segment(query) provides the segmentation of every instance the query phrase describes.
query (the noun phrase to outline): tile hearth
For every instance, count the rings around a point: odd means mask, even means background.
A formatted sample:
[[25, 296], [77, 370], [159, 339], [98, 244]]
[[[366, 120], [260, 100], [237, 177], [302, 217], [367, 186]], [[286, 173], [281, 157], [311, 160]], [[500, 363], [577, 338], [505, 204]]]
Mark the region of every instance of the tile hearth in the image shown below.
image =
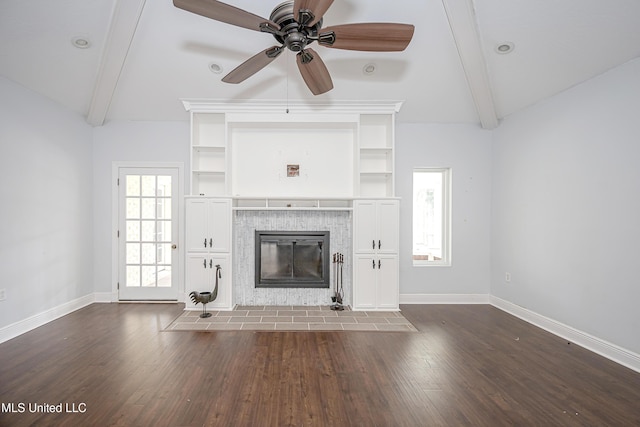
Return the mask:
[[326, 306], [238, 306], [232, 311], [209, 311], [213, 316], [206, 318], [199, 318], [201, 311], [186, 311], [170, 324], [165, 330], [170, 331], [183, 331], [187, 330], [202, 331], [243, 330], [260, 331], [391, 331], [414, 332], [418, 330], [399, 312], [375, 311], [352, 311], [348, 308], [343, 311], [335, 311]]

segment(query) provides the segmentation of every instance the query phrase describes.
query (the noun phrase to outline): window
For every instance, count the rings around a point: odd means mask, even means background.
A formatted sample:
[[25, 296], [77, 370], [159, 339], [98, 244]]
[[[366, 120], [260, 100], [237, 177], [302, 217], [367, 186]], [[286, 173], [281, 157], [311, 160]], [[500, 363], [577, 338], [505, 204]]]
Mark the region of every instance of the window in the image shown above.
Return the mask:
[[451, 170], [447, 168], [415, 168], [413, 174], [413, 244], [412, 257], [414, 266], [443, 265], [450, 265], [450, 184]]

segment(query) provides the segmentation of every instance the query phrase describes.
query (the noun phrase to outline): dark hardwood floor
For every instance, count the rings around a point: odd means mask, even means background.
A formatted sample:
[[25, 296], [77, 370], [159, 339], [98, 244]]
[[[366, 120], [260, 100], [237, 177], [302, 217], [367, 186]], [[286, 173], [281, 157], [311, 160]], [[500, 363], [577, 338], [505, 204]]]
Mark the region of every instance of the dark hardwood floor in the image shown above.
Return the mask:
[[402, 306], [403, 313], [420, 332], [165, 332], [161, 330], [182, 312], [182, 305], [146, 304], [94, 304], [0, 345], [0, 426], [411, 426], [504, 426], [640, 426], [640, 375], [487, 305], [442, 305]]

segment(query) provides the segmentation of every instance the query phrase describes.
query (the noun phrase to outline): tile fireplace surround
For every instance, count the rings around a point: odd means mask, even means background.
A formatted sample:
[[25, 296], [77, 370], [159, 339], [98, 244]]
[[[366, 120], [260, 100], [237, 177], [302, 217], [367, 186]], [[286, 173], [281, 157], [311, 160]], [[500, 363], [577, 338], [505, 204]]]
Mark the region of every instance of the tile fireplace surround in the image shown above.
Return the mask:
[[235, 210], [233, 220], [233, 280], [234, 304], [244, 306], [319, 306], [331, 304], [331, 297], [334, 293], [335, 265], [331, 263], [330, 278], [330, 287], [317, 289], [309, 288], [255, 288], [255, 230], [280, 231], [321, 231], [328, 230], [330, 234], [330, 254], [338, 252], [344, 254], [343, 274], [344, 304], [351, 305], [352, 282], [352, 216], [350, 211], [334, 210]]

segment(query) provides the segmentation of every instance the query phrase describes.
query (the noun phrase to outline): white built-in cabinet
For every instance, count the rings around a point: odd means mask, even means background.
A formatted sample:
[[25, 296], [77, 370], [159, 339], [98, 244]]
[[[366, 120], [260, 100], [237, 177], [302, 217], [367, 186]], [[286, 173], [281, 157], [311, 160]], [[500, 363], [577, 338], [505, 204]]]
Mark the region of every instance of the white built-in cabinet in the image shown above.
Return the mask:
[[[395, 116], [401, 107], [401, 102], [343, 103], [334, 100], [331, 106], [288, 103], [287, 108], [278, 103], [225, 103], [202, 100], [182, 100], [186, 109], [191, 115], [190, 170], [190, 195], [186, 200], [186, 257], [185, 296], [192, 290], [212, 290], [216, 264], [223, 266], [218, 298], [211, 308], [232, 309], [231, 268], [231, 225], [234, 211], [243, 209], [266, 210], [311, 210], [333, 209], [353, 211], [354, 241], [353, 308], [357, 310], [397, 310], [399, 298], [398, 281], [398, 217], [399, 201], [395, 198], [394, 162]], [[292, 166], [299, 169], [299, 175], [292, 177], [288, 174]], [[185, 301], [188, 308], [195, 308], [187, 297]]]
[[187, 220], [185, 226], [186, 237], [185, 238], [187, 252], [206, 252], [227, 253], [231, 253], [231, 200], [227, 198], [196, 198], [187, 197], [185, 205], [185, 214]]
[[210, 309], [229, 310], [233, 308], [232, 288], [231, 247], [232, 220], [231, 215], [231, 200], [227, 198], [223, 199], [215, 198], [187, 197], [185, 203], [185, 239], [186, 245], [185, 280], [186, 308], [195, 308], [188, 295], [191, 291], [212, 291], [215, 285], [217, 266], [220, 266], [220, 277], [218, 277], [218, 295], [216, 300], [206, 306]]
[[[286, 165], [279, 164], [285, 159], [293, 164], [300, 164], [301, 175], [297, 189], [294, 180], [280, 179], [280, 188], [290, 188], [293, 192], [322, 178], [323, 173], [328, 181], [337, 174], [347, 177], [341, 188], [335, 189], [336, 194], [329, 194], [331, 190], [323, 189], [322, 194], [308, 194], [312, 197], [357, 197], [378, 198], [395, 197], [394, 162], [395, 115], [401, 106], [398, 102], [382, 103], [337, 105], [335, 109], [300, 105], [291, 107], [291, 113], [283, 113], [282, 105], [218, 104], [203, 101], [183, 100], [185, 107], [191, 114], [191, 166], [190, 179], [191, 195], [239, 197], [271, 197], [275, 194], [263, 194], [263, 188], [257, 184], [273, 178], [273, 172], [268, 168], [264, 168], [265, 176], [256, 176], [256, 188], [260, 190], [254, 193], [246, 184], [247, 170], [235, 170], [245, 164], [246, 152], [241, 151], [248, 134], [255, 134], [260, 141], [260, 148], [267, 147], [266, 154], [259, 159], [265, 163], [274, 162], [277, 174], [286, 174]], [[311, 157], [305, 157], [305, 150], [297, 154], [295, 148], [307, 139], [317, 138], [318, 133], [322, 135], [319, 144], [324, 143], [330, 150], [329, 160], [340, 161], [350, 159], [349, 163], [333, 169], [317, 152], [310, 152]], [[340, 138], [339, 148], [334, 147], [336, 136]], [[323, 164], [312, 164], [315, 156]], [[344, 194], [344, 188], [349, 189], [349, 194]]]
[[399, 244], [399, 199], [373, 199], [371, 200], [356, 200], [353, 207], [354, 245], [354, 257], [353, 310], [399, 310], [398, 256]]

